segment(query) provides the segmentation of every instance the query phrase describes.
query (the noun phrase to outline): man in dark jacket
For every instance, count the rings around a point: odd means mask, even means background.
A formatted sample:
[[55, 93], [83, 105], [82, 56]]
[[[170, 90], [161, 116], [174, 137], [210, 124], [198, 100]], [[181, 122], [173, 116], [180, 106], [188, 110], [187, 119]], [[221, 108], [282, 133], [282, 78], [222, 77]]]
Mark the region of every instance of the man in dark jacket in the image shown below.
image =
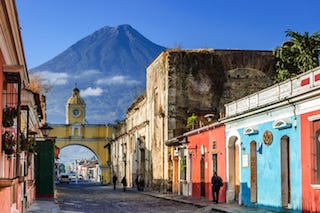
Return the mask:
[[214, 175], [213, 175], [211, 180], [212, 184], [212, 190], [213, 202], [214, 202], [218, 203], [219, 195], [220, 187], [224, 186], [223, 185], [222, 178], [218, 176], [216, 172], [214, 172]]
[[123, 185], [123, 191], [125, 192], [126, 191], [127, 183], [126, 177], [124, 176], [121, 181], [121, 182]]
[[113, 182], [114, 190], [116, 190], [116, 186], [117, 182], [118, 179], [116, 175], [114, 175], [113, 178]]

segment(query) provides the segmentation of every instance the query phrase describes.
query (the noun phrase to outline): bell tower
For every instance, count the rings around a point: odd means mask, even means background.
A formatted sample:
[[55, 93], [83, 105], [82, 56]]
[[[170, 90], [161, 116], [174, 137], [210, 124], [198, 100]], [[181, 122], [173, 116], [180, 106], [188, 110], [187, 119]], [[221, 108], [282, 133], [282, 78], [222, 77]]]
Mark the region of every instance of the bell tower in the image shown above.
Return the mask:
[[86, 110], [85, 112], [86, 105], [82, 98], [80, 96], [80, 92], [78, 88], [74, 88], [72, 94], [72, 95], [68, 100], [66, 106], [66, 124], [84, 124], [85, 122], [85, 116]]

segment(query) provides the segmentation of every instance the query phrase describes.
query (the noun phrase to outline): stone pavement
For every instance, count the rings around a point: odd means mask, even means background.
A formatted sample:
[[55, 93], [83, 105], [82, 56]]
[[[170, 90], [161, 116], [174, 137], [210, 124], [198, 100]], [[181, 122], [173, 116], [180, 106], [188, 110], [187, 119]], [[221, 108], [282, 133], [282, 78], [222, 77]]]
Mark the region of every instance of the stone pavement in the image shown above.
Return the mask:
[[[205, 199], [199, 198], [201, 199], [194, 198], [190, 196], [185, 196], [174, 194], [169, 193], [163, 194], [158, 192], [150, 191], [144, 191], [143, 193], [147, 195], [163, 199], [165, 199], [192, 205], [199, 207], [199, 212], [225, 212], [230, 213], [228, 212], [239, 213], [251, 212], [264, 213], [287, 212], [294, 212], [289, 210], [279, 210], [256, 208], [240, 206], [237, 204], [230, 204], [222, 203], [216, 204], [211, 201]], [[27, 210], [27, 212], [32, 213], [57, 213], [61, 212], [57, 203], [56, 199], [36, 199], [33, 204]], [[65, 212], [67, 211], [62, 211]]]
[[27, 212], [32, 213], [58, 213], [59, 208], [57, 203], [54, 198], [37, 198], [34, 202], [27, 210]]

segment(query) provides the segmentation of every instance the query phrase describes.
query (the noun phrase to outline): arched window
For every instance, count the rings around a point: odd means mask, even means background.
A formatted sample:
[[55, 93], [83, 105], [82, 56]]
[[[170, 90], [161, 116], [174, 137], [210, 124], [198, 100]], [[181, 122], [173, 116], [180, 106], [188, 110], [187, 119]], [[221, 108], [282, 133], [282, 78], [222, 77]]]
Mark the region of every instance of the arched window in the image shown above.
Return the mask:
[[315, 184], [320, 184], [320, 120], [316, 120], [312, 122], [312, 126], [313, 134], [311, 146], [311, 169], [312, 183]]
[[315, 164], [315, 169], [316, 173], [314, 179], [315, 177], [315, 183], [320, 184], [320, 130], [319, 128], [316, 132], [315, 137], [314, 144], [315, 142], [315, 159], [314, 159], [316, 166]]

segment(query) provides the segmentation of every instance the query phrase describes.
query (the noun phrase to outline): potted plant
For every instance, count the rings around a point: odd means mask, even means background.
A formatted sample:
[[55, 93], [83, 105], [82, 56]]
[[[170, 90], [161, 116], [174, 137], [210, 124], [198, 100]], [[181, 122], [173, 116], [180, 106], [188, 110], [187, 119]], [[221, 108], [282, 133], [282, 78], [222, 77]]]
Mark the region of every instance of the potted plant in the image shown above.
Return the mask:
[[10, 107], [6, 106], [3, 110], [3, 114], [2, 123], [4, 127], [9, 127], [13, 126], [14, 122], [14, 120], [17, 116], [18, 112], [16, 108], [14, 107]]
[[15, 135], [10, 131], [5, 131], [2, 135], [2, 150], [5, 151], [6, 154], [11, 154], [15, 152], [16, 139]]
[[28, 142], [28, 151], [32, 153], [35, 152], [36, 140], [34, 137], [31, 137]]

